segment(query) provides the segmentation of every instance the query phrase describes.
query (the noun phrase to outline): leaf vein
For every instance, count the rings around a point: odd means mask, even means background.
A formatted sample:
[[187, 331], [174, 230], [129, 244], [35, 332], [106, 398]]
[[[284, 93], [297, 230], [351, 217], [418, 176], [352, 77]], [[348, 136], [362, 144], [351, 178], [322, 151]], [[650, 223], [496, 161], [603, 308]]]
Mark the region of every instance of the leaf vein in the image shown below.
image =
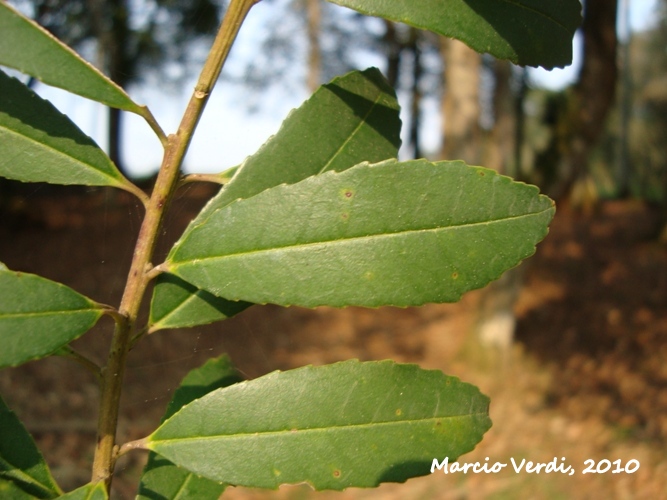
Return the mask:
[[373, 104], [369, 109], [365, 116], [361, 119], [359, 123], [355, 128], [350, 134], [348, 138], [342, 143], [336, 151], [318, 173], [318, 174], [322, 174], [323, 172], [327, 171], [332, 162], [338, 157], [347, 145], [351, 142], [353, 138], [359, 131], [363, 125], [367, 123], [367, 118], [371, 115], [377, 106], [382, 96], [382, 92], [379, 92], [377, 97]]
[[395, 232], [374, 234], [303, 243], [298, 243], [288, 244], [281, 247], [274, 247], [242, 251], [220, 255], [190, 258], [185, 260], [180, 260], [170, 259], [173, 266], [169, 266], [172, 270], [184, 264], [195, 261], [199, 262], [206, 261], [218, 260], [245, 255], [255, 254], [298, 248], [313, 246], [324, 245], [332, 243], [360, 240], [368, 240], [378, 238], [388, 238], [406, 235], [411, 233], [430, 232], [438, 232], [461, 229], [463, 228], [501, 223], [525, 218], [538, 216], [552, 210], [552, 207], [536, 212], [514, 216], [510, 216], [497, 219], [429, 228], [399, 230]]
[[6, 127], [2, 127], [7, 133], [16, 136], [34, 144], [39, 148], [43, 150], [47, 150], [52, 154], [63, 157], [78, 165], [82, 165], [84, 170], [90, 169], [104, 176], [113, 182], [109, 185], [116, 186], [124, 185], [120, 180], [109, 173], [103, 170], [99, 167], [80, 159], [43, 142], [40, 142], [36, 139], [27, 135], [20, 133]]
[[92, 307], [88, 308], [65, 310], [31, 312], [7, 313], [0, 313], [0, 320], [4, 319], [13, 318], [31, 317], [48, 316], [63, 314], [76, 314], [92, 312], [97, 312], [101, 314], [101, 309]]
[[552, 22], [557, 26], [562, 29], [567, 33], [570, 33], [570, 30], [564, 24], [560, 22], [556, 19], [537, 9], [528, 6], [517, 0], [501, 0], [508, 4], [513, 5], [521, 9], [524, 9], [533, 13], [540, 17], [545, 18]]
[[[442, 416], [378, 422], [338, 425], [334, 425], [296, 429], [297, 433], [330, 431], [334, 429], [342, 430], [355, 428], [387, 426], [406, 425], [417, 423], [424, 423], [432, 421], [441, 420], [469, 419], [480, 416], [485, 417], [489, 415], [484, 411], [460, 415]], [[186, 441], [190, 440], [195, 441], [225, 438], [237, 438], [247, 436], [258, 437], [256, 436], [278, 435], [282, 434], [289, 435], [293, 435], [295, 430], [293, 427], [279, 430], [263, 431], [256, 430], [245, 432], [239, 432], [231, 434], [221, 434], [197, 436], [178, 437], [165, 439], [150, 439], [151, 442], [159, 444], [165, 444]]]

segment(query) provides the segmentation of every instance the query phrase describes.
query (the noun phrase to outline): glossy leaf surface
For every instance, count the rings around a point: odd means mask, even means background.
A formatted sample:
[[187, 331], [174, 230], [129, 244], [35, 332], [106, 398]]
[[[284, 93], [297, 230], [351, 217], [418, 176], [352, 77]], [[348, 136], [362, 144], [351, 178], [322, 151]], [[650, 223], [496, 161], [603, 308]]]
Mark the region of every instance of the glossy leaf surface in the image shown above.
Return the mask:
[[113, 186], [131, 190], [135, 187], [121, 175], [109, 158], [92, 139], [87, 136], [72, 122], [49, 102], [41, 98], [22, 83], [0, 71], [0, 146], [0, 176], [26, 182], [46, 182], [58, 184], [98, 185]]
[[[324, 85], [298, 109], [292, 112], [283, 123], [279, 132], [274, 136], [254, 155], [248, 158], [236, 172], [231, 180], [189, 226], [194, 228], [216, 210], [240, 198], [249, 198], [260, 192], [283, 183], [293, 184], [313, 175], [329, 170], [342, 171], [366, 160], [379, 161], [396, 157], [400, 146], [400, 127], [399, 108], [394, 92], [377, 69], [372, 68], [362, 72], [353, 72]], [[186, 295], [182, 292], [192, 286], [185, 282], [176, 285], [173, 277], [165, 277], [157, 281], [151, 305], [152, 330], [198, 325], [224, 319], [249, 306], [231, 301], [213, 300], [194, 286]]]
[[254, 304], [246, 302], [236, 302], [227, 300], [200, 289], [171, 274], [165, 273], [157, 278], [149, 320], [149, 333], [162, 329], [171, 328], [182, 328], [210, 323], [230, 317], [244, 310]]
[[190, 228], [168, 256], [167, 265], [170, 272], [216, 295], [232, 300], [312, 307], [322, 305], [339, 306], [356, 305], [373, 307], [385, 305], [404, 306], [457, 301], [463, 292], [484, 286], [534, 252], [536, 243], [544, 237], [554, 212], [553, 201], [540, 195], [536, 187], [513, 181], [490, 170], [454, 162], [431, 163], [425, 160], [405, 162], [389, 161], [373, 165], [363, 164], [340, 173], [329, 172], [290, 186], [278, 186], [247, 200], [241, 200], [215, 212], [201, 225]]
[[47, 356], [91, 329], [103, 313], [101, 306], [66, 286], [35, 275], [5, 270], [0, 270], [0, 345], [0, 367], [15, 366], [30, 360]]
[[581, 5], [579, 0], [419, 0], [328, 0], [333, 3], [354, 9], [364, 14], [381, 17], [431, 31], [463, 41], [477, 52], [490, 54], [501, 59], [507, 59], [519, 65], [540, 66], [550, 69], [572, 64], [572, 40], [575, 32], [581, 23]]
[[[197, 499], [217, 499], [225, 489], [225, 485], [199, 476], [175, 465], [171, 462], [151, 452], [146, 466], [143, 471], [141, 483], [137, 499], [145, 499], [166, 498], [176, 500]], [[185, 405], [203, 396], [216, 389], [229, 386], [243, 380], [226, 355], [218, 358], [208, 360], [202, 367], [192, 370], [184, 379], [174, 395], [163, 418], [163, 422], [173, 415]]]
[[57, 497], [61, 492], [52, 476], [48, 467], [32, 438], [18, 418], [6, 405], [2, 398], [0, 398], [0, 498], [34, 498], [47, 499]]
[[397, 364], [391, 361], [361, 363], [355, 360], [320, 367], [306, 367], [285, 372], [275, 372], [255, 380], [218, 390], [188, 405], [161, 426], [147, 441], [148, 448], [201, 475], [233, 484], [274, 489], [281, 484], [307, 482], [317, 489], [342, 489], [353, 486], [372, 487], [382, 482], [402, 482], [409, 478], [429, 473], [433, 458], [448, 456], [451, 460], [473, 449], [491, 424], [488, 415], [488, 399], [477, 388], [437, 371], [422, 370], [416, 365]]
[[142, 107], [133, 102], [123, 90], [72, 50], [34, 22], [21, 14], [4, 2], [0, 3], [0, 65], [16, 69], [45, 83], [91, 99], [110, 106], [142, 114]]

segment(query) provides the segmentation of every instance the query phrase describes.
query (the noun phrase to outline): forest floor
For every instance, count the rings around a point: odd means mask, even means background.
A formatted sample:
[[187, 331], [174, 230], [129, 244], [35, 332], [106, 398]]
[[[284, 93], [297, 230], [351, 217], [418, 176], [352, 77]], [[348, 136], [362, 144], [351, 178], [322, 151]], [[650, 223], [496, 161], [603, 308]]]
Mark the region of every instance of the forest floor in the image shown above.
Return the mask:
[[[404, 309], [305, 309], [258, 305], [225, 322], [191, 330], [159, 332], [140, 342], [130, 354], [122, 405], [121, 440], [137, 439], [152, 432], [181, 377], [210, 357], [227, 353], [247, 378], [308, 364], [323, 364], [351, 358], [366, 360], [394, 359], [440, 370], [475, 384], [491, 398], [490, 412], [494, 425], [474, 451], [459, 460], [509, 464], [499, 474], [435, 474], [370, 490], [351, 489], [341, 493], [313, 493], [305, 486], [283, 487], [273, 493], [229, 487], [225, 499], [348, 499], [667, 498], [667, 249], [651, 239], [654, 217], [640, 201], [606, 202], [588, 216], [559, 208], [549, 235], [526, 265], [524, 288], [515, 307], [518, 320], [515, 345], [502, 362], [480, 355], [470, 336], [480, 292], [469, 293], [460, 303]], [[0, 221], [0, 259], [11, 269], [40, 274], [62, 282], [102, 303], [118, 304], [142, 211], [122, 193], [65, 191], [56, 197], [35, 189], [33, 193], [9, 198]], [[0, 393], [34, 436], [60, 484], [67, 490], [88, 481], [94, 443], [98, 392], [93, 377], [66, 359], [49, 358], [0, 372]], [[164, 237], [172, 242], [212, 191], [204, 185], [181, 192], [171, 209]], [[120, 460], [114, 481], [115, 498], [133, 498], [145, 454], [131, 453]], [[91, 332], [75, 342], [77, 348], [102, 364], [110, 337], [111, 321], [105, 319]], [[537, 462], [563, 461], [575, 474], [514, 472], [511, 460]], [[587, 460], [640, 464], [635, 473], [618, 473], [584, 474]]]

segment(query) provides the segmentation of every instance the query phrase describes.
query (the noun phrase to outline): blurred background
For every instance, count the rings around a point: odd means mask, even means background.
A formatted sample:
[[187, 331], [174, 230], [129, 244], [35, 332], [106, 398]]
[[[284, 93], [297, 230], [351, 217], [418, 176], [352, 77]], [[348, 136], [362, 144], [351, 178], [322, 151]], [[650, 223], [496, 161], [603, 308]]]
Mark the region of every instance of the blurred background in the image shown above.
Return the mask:
[[[141, 342], [130, 356], [120, 433], [123, 439], [141, 438], [153, 430], [181, 377], [209, 357], [227, 352], [248, 378], [276, 370], [353, 358], [366, 360], [391, 358], [443, 370], [477, 385], [492, 398], [493, 428], [466, 461], [550, 460], [562, 457], [579, 471], [574, 476], [517, 474], [447, 476], [441, 473], [374, 490], [352, 490], [335, 496], [362, 498], [587, 498], [606, 494], [614, 498], [660, 498], [667, 489], [667, 51], [667, 0], [585, 0], [584, 23], [574, 42], [574, 65], [563, 70], [524, 69], [472, 51], [461, 43], [401, 25], [359, 15], [320, 0], [264, 0], [252, 10], [202, 120], [185, 165], [187, 172], [218, 172], [240, 163], [277, 130], [282, 119], [321, 84], [352, 69], [378, 66], [398, 92], [403, 118], [402, 158], [461, 159], [537, 185], [557, 201], [558, 211], [549, 235], [532, 258], [485, 289], [467, 294], [459, 304], [431, 305], [416, 309], [305, 309], [257, 305], [229, 321], [191, 330], [159, 332]], [[175, 130], [226, 4], [215, 0], [17, 0], [10, 2], [72, 46], [152, 110], [167, 133]], [[0, 259], [11, 269], [40, 274], [66, 284], [100, 302], [118, 304], [143, 210], [127, 194], [104, 189], [22, 184], [0, 179]], [[95, 437], [97, 390], [93, 377], [65, 359], [46, 359], [0, 373], [0, 392], [33, 433], [60, 483], [69, 489], [87, 482]], [[26, 81], [94, 138], [126, 174], [148, 188], [161, 160], [161, 147], [143, 121], [32, 81]], [[180, 190], [168, 216], [160, 252], [164, 253], [217, 187], [200, 183]], [[132, 498], [144, 457], [136, 453], [120, 463], [114, 484], [118, 498]], [[111, 324], [104, 321], [76, 343], [77, 348], [102, 364], [108, 347]], [[635, 474], [582, 474], [585, 460], [638, 460], [642, 465]], [[305, 498], [314, 495], [301, 486], [267, 493], [232, 487], [229, 498]]]

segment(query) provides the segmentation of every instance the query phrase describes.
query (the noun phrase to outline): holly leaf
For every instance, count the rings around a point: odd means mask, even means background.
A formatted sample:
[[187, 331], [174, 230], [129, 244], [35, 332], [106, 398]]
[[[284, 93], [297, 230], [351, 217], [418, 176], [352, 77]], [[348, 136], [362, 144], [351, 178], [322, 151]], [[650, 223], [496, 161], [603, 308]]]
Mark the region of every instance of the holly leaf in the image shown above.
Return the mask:
[[252, 303], [231, 301], [218, 297], [187, 282], [178, 277], [168, 273], [164, 273], [157, 278], [149, 318], [149, 333], [168, 328], [180, 328], [201, 325], [225, 319], [233, 316], [253, 305]]
[[48, 84], [88, 98], [109, 106], [133, 112], [143, 116], [145, 108], [133, 102], [123, 90], [75, 52], [36, 23], [21, 14], [5, 2], [0, 2], [0, 64], [20, 71]]
[[36, 275], [0, 269], [0, 342], [2, 346], [0, 350], [0, 367], [14, 366], [52, 354], [93, 327], [104, 311], [104, 307], [65, 286]]
[[[399, 106], [394, 92], [377, 69], [371, 68], [362, 72], [355, 71], [324, 85], [298, 109], [292, 112], [283, 123], [279, 132], [268, 141], [256, 154], [248, 158], [235, 172], [229, 183], [208, 204], [189, 227], [194, 228], [207, 219], [210, 214], [240, 198], [249, 198], [260, 192], [283, 183], [293, 184], [313, 175], [330, 170], [343, 171], [365, 160], [378, 161], [397, 156], [400, 143], [400, 129]], [[229, 301], [221, 298], [215, 300], [210, 293], [172, 275], [164, 275], [156, 283], [151, 304], [151, 332], [161, 329], [193, 326], [225, 319], [249, 307], [250, 303]]]
[[541, 66], [547, 69], [569, 65], [572, 61], [572, 40], [575, 32], [581, 23], [581, 5], [579, 0], [406, 0], [328, 0], [333, 3], [353, 9], [361, 13], [403, 23], [463, 41], [479, 53], [488, 53], [500, 59], [507, 59], [516, 64], [531, 66]]
[[129, 191], [143, 199], [145, 195], [121, 174], [109, 158], [92, 139], [87, 136], [66, 116], [61, 113], [50, 103], [39, 96], [20, 82], [0, 71], [0, 88], [2, 92], [0, 102], [0, 176], [25, 182], [46, 182], [56, 184], [69, 184], [117, 187]]
[[7, 406], [4, 400], [0, 397], [0, 497], [16, 499], [49, 499], [58, 497], [62, 492], [56, 483], [45, 461], [32, 438], [18, 418]]
[[488, 415], [489, 400], [477, 388], [437, 371], [423, 370], [416, 365], [398, 364], [392, 361], [362, 363], [354, 360], [319, 367], [306, 367], [284, 372], [274, 372], [258, 379], [214, 391], [184, 407], [144, 440], [144, 446], [191, 471], [217, 481], [252, 487], [276, 488], [281, 484], [306, 482], [317, 490], [328, 489], [341, 490], [348, 487], [374, 487], [383, 482], [402, 482], [411, 477], [428, 474], [434, 457], [449, 457], [450, 462], [473, 449], [491, 425]]
[[321, 306], [413, 306], [431, 302], [456, 302], [464, 292], [484, 286], [535, 252], [535, 246], [546, 234], [555, 209], [552, 200], [539, 194], [537, 187], [515, 182], [491, 170], [468, 166], [461, 162], [429, 162], [425, 160], [398, 162], [392, 160], [373, 165], [363, 164], [340, 173], [328, 172], [292, 185], [281, 185], [246, 200], [240, 200], [214, 212], [200, 225], [189, 228], [167, 257], [165, 270], [217, 296], [231, 300], [311, 307]]

